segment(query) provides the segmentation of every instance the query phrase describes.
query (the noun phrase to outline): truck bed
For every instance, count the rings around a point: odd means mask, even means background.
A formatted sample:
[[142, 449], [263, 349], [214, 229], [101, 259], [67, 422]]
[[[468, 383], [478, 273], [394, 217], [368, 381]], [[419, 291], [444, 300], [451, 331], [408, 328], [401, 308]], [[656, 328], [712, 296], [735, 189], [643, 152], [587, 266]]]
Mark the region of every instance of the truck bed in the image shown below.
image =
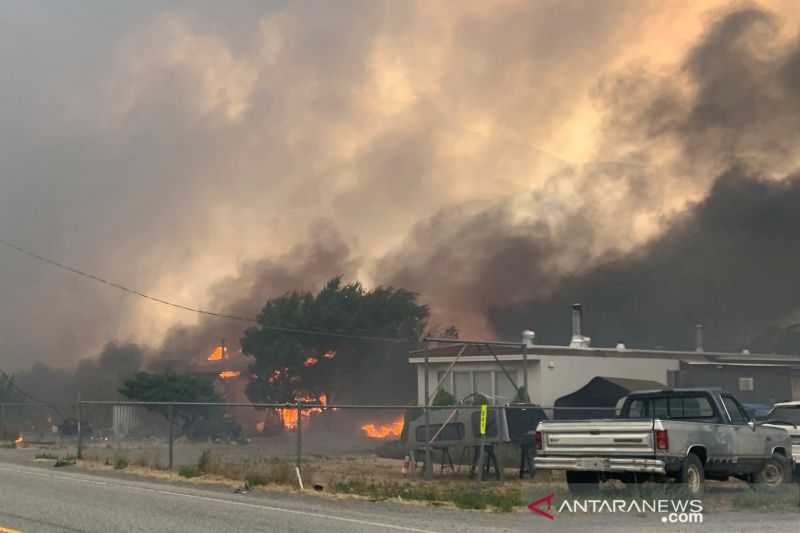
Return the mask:
[[544, 455], [564, 455], [646, 457], [655, 455], [655, 445], [653, 437], [654, 423], [652, 419], [602, 419], [600, 420], [573, 420], [561, 422], [547, 421], [540, 424], [538, 429], [542, 432], [542, 449], [540, 453]]

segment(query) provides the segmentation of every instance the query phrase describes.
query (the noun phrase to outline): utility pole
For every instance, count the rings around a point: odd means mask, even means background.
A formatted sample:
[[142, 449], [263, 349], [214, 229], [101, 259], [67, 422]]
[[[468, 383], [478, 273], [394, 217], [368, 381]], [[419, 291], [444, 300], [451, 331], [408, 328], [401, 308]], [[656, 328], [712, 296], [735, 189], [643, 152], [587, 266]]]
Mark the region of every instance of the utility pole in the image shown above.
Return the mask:
[[432, 462], [430, 444], [430, 426], [429, 403], [429, 356], [427, 340], [424, 345], [424, 407], [424, 433], [425, 441], [424, 454], [425, 458], [424, 471], [424, 478], [427, 482], [431, 480], [433, 471], [431, 461]]

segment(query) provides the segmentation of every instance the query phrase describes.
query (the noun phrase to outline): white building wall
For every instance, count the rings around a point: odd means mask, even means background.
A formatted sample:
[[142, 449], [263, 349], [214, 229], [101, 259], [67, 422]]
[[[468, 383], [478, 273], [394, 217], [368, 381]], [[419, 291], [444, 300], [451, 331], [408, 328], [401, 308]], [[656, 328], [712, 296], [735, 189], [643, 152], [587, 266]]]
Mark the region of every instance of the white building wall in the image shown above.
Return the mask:
[[[573, 392], [587, 384], [592, 379], [599, 376], [649, 380], [667, 385], [667, 370], [678, 370], [679, 361], [672, 359], [635, 358], [627, 357], [611, 358], [607, 357], [555, 356], [530, 356], [527, 363], [528, 371], [529, 393], [531, 402], [547, 407], [553, 406], [556, 399]], [[488, 371], [502, 374], [500, 367], [496, 362], [473, 363], [459, 361], [452, 370], [456, 372], [483, 372]], [[449, 367], [449, 363], [429, 363], [429, 392], [433, 392], [438, 382], [440, 372], [444, 372]], [[519, 386], [523, 386], [522, 361], [502, 361], [504, 365]], [[424, 405], [424, 364], [417, 364], [418, 384], [418, 405]], [[444, 387], [452, 392], [452, 382]], [[458, 394], [459, 399], [464, 395]]]
[[555, 401], [562, 396], [569, 394], [584, 386], [592, 379], [599, 376], [657, 381], [667, 386], [667, 370], [678, 370], [679, 361], [670, 359], [620, 358], [565, 356], [537, 357], [540, 361], [537, 370], [541, 371], [537, 379], [538, 390], [530, 400], [543, 406], [553, 406]]

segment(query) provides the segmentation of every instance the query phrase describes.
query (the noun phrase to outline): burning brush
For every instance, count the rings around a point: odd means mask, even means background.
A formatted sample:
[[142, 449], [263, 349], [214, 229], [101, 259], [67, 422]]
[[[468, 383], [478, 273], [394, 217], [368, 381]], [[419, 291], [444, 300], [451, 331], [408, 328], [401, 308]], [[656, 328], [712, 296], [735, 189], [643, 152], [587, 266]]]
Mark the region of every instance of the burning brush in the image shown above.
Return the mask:
[[404, 418], [400, 416], [392, 422], [388, 424], [376, 424], [370, 423], [362, 426], [361, 428], [367, 437], [375, 439], [382, 439], [399, 438], [402, 433], [404, 422]]

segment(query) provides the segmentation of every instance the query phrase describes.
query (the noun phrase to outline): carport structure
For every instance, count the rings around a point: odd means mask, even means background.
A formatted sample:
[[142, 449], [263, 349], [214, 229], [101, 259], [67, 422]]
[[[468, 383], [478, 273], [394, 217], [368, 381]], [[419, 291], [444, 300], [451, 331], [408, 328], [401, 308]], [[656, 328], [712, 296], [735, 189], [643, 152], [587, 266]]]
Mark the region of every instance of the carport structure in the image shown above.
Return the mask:
[[[424, 479], [428, 480], [432, 479], [432, 468], [431, 445], [437, 434], [430, 435], [430, 410], [433, 400], [461, 358], [469, 349], [477, 346], [489, 353], [515, 391], [515, 397], [524, 398], [524, 402], [528, 404], [527, 342], [518, 343], [484, 340], [466, 340], [454, 338], [424, 337], [422, 344], [424, 385], [423, 390], [423, 409], [425, 441], [424, 445], [425, 463]], [[455, 357], [437, 381], [432, 391], [430, 389], [430, 381], [429, 377], [430, 347], [432, 343], [439, 345], [458, 345], [459, 349]], [[523, 354], [523, 384], [519, 386], [498, 356], [496, 350], [498, 348], [506, 350], [519, 351]], [[483, 443], [480, 448], [481, 453], [478, 477], [482, 477]], [[456, 408], [442, 426], [443, 429], [456, 412]]]

